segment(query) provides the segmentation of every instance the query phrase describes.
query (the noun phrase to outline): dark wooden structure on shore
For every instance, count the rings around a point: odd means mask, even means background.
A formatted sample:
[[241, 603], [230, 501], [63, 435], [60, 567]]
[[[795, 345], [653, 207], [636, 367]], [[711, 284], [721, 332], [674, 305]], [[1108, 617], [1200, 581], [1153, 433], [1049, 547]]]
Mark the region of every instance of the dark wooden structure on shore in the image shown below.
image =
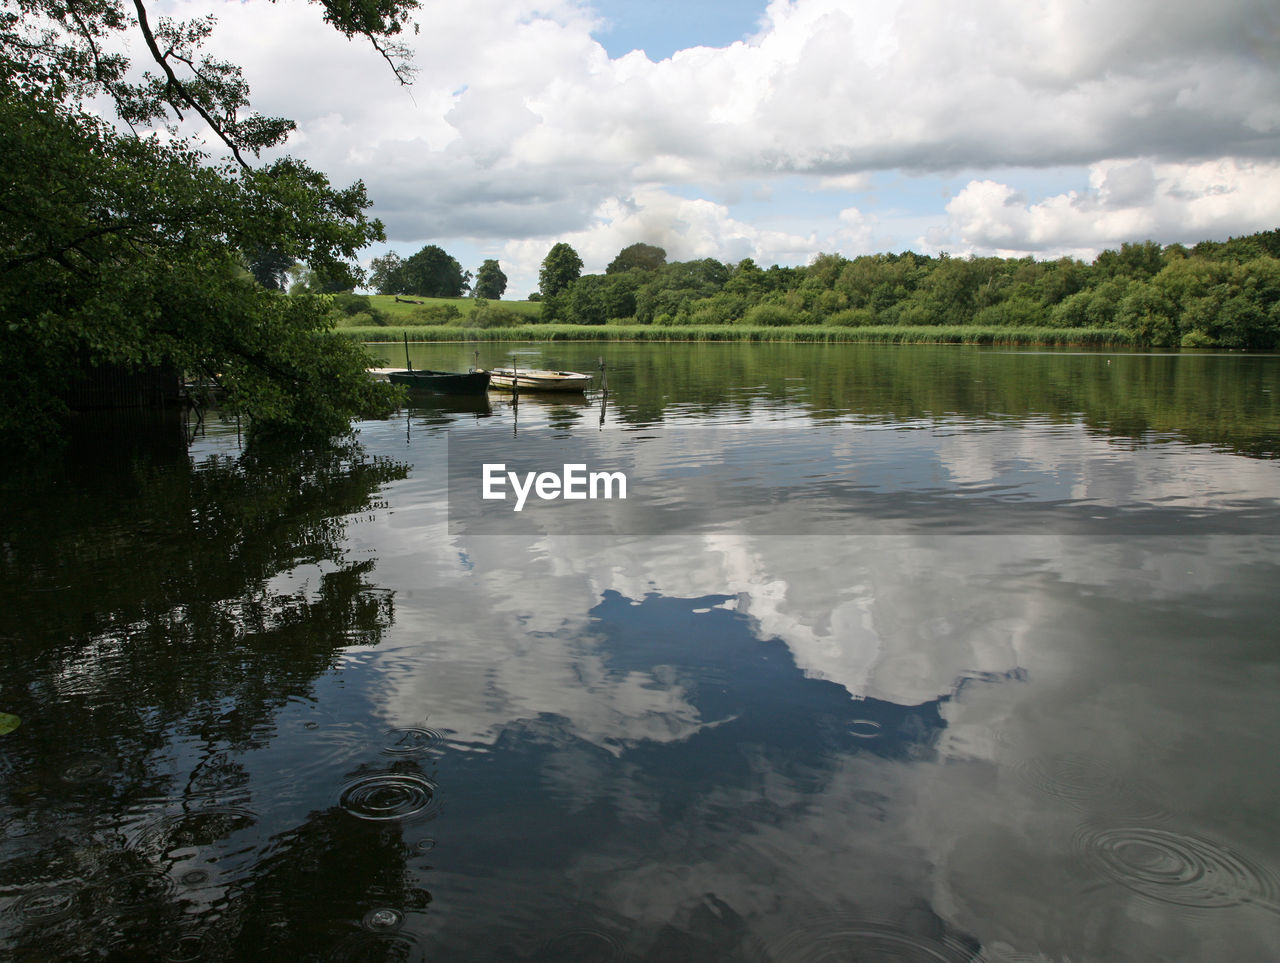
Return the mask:
[[71, 410], [82, 411], [113, 409], [158, 408], [178, 405], [183, 400], [183, 380], [175, 367], [167, 366], [133, 368], [117, 364], [95, 365], [85, 364], [69, 374], [66, 400]]

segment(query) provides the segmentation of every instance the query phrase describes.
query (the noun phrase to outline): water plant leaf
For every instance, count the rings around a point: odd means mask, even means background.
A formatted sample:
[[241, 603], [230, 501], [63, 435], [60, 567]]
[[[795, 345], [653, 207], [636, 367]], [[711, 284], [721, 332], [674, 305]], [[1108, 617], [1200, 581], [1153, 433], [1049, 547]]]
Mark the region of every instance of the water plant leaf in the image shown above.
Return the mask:
[[0, 712], [0, 735], [5, 735], [10, 733], [18, 728], [21, 722], [20, 718], [16, 715]]

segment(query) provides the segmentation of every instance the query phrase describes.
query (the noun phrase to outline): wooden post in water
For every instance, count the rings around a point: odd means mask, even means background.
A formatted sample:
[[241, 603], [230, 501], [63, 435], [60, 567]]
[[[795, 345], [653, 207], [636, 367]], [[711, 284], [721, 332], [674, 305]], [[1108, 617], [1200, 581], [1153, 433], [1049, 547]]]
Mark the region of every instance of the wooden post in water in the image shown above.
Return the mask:
[[601, 377], [601, 386], [602, 390], [600, 402], [600, 406], [599, 427], [603, 427], [608, 396], [608, 386], [606, 365], [602, 355], [598, 360]]
[[412, 372], [412, 366], [409, 354], [409, 351], [407, 335], [407, 330], [403, 332], [404, 338], [404, 344], [406, 359], [406, 363], [408, 371]]

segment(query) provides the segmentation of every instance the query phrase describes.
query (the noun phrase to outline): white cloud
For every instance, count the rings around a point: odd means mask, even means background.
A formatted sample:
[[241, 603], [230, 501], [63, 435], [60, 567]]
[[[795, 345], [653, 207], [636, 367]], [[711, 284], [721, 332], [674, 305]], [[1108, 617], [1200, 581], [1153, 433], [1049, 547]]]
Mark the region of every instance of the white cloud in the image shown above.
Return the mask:
[[[1191, 189], [1215, 165], [1273, 197], [1280, 143], [1280, 77], [1273, 53], [1278, 17], [1274, 4], [1257, 0], [1215, 4], [1142, 0], [1104, 6], [1079, 0], [1012, 2], [781, 0], [771, 3], [755, 37], [726, 47], [685, 49], [655, 64], [639, 51], [612, 60], [591, 34], [599, 25], [590, 8], [570, 0], [548, 0], [533, 11], [514, 0], [484, 0], [464, 5], [426, 0], [419, 13], [420, 33], [408, 35], [420, 73], [413, 88], [400, 89], [376, 52], [335, 35], [303, 0], [273, 4], [220, 3], [213, 47], [243, 64], [261, 110], [293, 116], [300, 126], [290, 146], [342, 184], [362, 177], [393, 240], [403, 245], [463, 238], [492, 250], [503, 244], [528, 267], [526, 247], [546, 249], [554, 240], [579, 238], [588, 263], [606, 261], [641, 228], [672, 255], [808, 259], [817, 224], [797, 230], [777, 214], [746, 217], [676, 197], [723, 185], [802, 176], [821, 189], [860, 191], [875, 170], [935, 173], [1093, 164], [1113, 178], [1079, 198], [1065, 195], [1028, 205], [981, 176], [952, 201], [945, 232], [993, 249], [1044, 250], [1059, 244], [1091, 249], [1155, 232], [1190, 212], [1183, 232], [1241, 233], [1275, 225], [1267, 209], [1221, 199], [1177, 202], [1173, 190]], [[185, 17], [209, 11], [208, 0], [184, 0], [163, 11]], [[862, 202], [862, 217], [877, 216], [867, 204], [895, 203], [886, 196]], [[827, 230], [839, 238], [838, 210], [831, 210]], [[1116, 158], [1143, 159], [1128, 174]]]
[[601, 273], [622, 248], [638, 241], [663, 247], [669, 261], [715, 258], [731, 264], [748, 257], [764, 264], [804, 262], [821, 248], [818, 238], [759, 227], [734, 219], [725, 206], [702, 199], [687, 199], [658, 189], [648, 188], [634, 191], [626, 197], [605, 199], [592, 214], [590, 227], [552, 237], [531, 238], [507, 243], [502, 250], [501, 261], [512, 266], [509, 272], [532, 280], [536, 288], [537, 267], [555, 241], [569, 242], [584, 260], [584, 273]]
[[947, 204], [948, 225], [925, 239], [925, 247], [945, 247], [954, 252], [1011, 255], [1028, 253], [1090, 256], [1107, 247], [1118, 247], [1122, 242], [1151, 238], [1165, 243], [1186, 242], [1238, 232], [1242, 223], [1263, 227], [1280, 223], [1280, 162], [1225, 159], [1194, 164], [1163, 164], [1141, 159], [1092, 164], [1089, 188], [1049, 197], [1030, 204], [1011, 186], [991, 180], [973, 180]]

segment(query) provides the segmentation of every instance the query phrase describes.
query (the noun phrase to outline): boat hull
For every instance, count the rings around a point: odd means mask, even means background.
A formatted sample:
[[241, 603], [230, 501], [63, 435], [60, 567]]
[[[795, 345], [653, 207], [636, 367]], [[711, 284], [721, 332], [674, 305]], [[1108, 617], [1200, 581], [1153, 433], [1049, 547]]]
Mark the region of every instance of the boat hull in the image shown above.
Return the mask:
[[515, 370], [508, 368], [496, 368], [488, 372], [491, 376], [490, 387], [501, 390], [540, 391], [581, 392], [589, 387], [592, 379], [591, 375], [575, 372], [540, 370], [536, 369], [524, 370]]
[[491, 383], [489, 373], [484, 371], [462, 373], [431, 371], [406, 371], [391, 372], [386, 376], [391, 383], [405, 386], [413, 389], [445, 394], [464, 395], [483, 395]]

